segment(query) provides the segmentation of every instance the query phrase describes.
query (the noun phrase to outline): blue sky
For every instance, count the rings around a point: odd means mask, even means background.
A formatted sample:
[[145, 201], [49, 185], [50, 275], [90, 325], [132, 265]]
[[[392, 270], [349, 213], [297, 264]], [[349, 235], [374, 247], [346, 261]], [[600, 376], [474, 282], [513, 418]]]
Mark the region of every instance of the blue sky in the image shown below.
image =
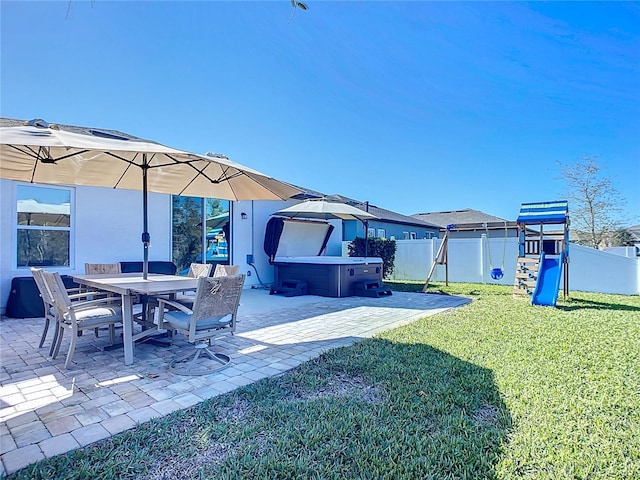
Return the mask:
[[310, 10], [294, 14], [287, 0], [263, 2], [71, 2], [52, 2], [1, 1], [1, 116], [114, 129], [198, 153], [214, 151], [282, 180], [329, 194], [339, 193], [405, 214], [471, 208], [514, 220], [522, 202], [555, 200], [565, 196], [558, 163], [572, 164], [586, 156], [596, 156], [626, 202], [628, 223], [640, 223], [640, 2], [329, 2], [306, 0]]

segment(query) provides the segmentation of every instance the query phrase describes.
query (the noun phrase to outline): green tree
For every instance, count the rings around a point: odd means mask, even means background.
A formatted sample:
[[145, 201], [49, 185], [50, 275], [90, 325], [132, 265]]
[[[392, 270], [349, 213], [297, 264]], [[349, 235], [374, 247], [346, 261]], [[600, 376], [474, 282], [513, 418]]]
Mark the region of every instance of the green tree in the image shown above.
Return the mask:
[[571, 229], [576, 232], [577, 243], [587, 245], [597, 249], [605, 238], [620, 229], [621, 217], [625, 203], [613, 184], [613, 179], [604, 173], [595, 156], [586, 156], [582, 160], [570, 165], [564, 166], [561, 170], [562, 177], [566, 183], [567, 196], [570, 206]]

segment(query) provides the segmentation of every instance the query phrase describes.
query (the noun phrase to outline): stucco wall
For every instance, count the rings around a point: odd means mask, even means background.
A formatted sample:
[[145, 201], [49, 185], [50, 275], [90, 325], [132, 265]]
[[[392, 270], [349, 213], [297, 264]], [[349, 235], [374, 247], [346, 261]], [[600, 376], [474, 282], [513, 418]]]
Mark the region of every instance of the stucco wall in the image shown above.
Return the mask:
[[[108, 263], [120, 261], [140, 261], [143, 257], [143, 248], [141, 240], [142, 228], [142, 193], [137, 191], [75, 186], [72, 216], [73, 226], [72, 232], [74, 247], [71, 252], [70, 266], [55, 268], [63, 275], [78, 273], [84, 273], [84, 263]], [[29, 268], [16, 268], [15, 189], [17, 182], [0, 179], [0, 198], [2, 207], [0, 213], [0, 303], [3, 313], [9, 294], [12, 277], [31, 276]], [[149, 230], [151, 237], [150, 260], [171, 260], [171, 196], [151, 193], [149, 197]]]
[[[84, 263], [108, 263], [120, 261], [139, 261], [143, 259], [142, 235], [142, 193], [135, 191], [76, 186], [74, 196], [72, 217], [74, 224], [72, 234], [74, 242], [70, 267], [56, 267], [56, 271], [64, 275], [84, 272]], [[299, 202], [295, 201], [243, 201], [231, 202], [232, 232], [231, 263], [240, 265], [240, 271], [248, 276], [244, 285], [248, 288], [268, 285], [273, 282], [273, 270], [263, 249], [264, 236], [267, 222], [274, 212]], [[15, 268], [15, 182], [0, 179], [0, 198], [1, 202], [0, 221], [0, 313], [4, 313], [12, 277], [32, 275], [28, 268]], [[151, 236], [149, 260], [171, 260], [172, 254], [171, 235], [171, 195], [156, 194], [150, 193], [149, 198], [149, 232]], [[331, 224], [335, 227], [327, 245], [327, 255], [341, 255], [342, 221], [332, 219]], [[249, 254], [253, 255], [254, 261], [253, 266], [246, 262]], [[246, 213], [246, 219], [242, 219], [242, 213]]]

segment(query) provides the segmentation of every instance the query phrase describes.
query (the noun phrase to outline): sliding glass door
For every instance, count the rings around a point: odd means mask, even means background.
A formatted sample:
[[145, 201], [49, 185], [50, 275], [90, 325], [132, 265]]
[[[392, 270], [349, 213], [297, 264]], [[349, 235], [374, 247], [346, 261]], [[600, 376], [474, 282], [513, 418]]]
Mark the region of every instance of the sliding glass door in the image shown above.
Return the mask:
[[178, 272], [186, 272], [192, 263], [229, 264], [231, 247], [230, 228], [230, 202], [226, 200], [180, 196], [173, 196], [172, 215], [172, 239], [173, 261], [178, 266]]

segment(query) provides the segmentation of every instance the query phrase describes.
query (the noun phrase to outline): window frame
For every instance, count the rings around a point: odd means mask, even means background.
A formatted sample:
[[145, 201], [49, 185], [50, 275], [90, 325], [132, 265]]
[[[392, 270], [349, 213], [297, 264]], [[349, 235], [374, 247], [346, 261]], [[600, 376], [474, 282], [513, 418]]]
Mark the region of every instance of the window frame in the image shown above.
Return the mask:
[[[31, 230], [44, 231], [69, 231], [69, 239], [68, 265], [59, 265], [43, 266], [44, 269], [53, 269], [57, 270], [66, 269], [72, 270], [75, 269], [75, 219], [76, 215], [75, 208], [75, 202], [76, 190], [74, 186], [20, 182], [14, 182], [13, 188], [12, 209], [12, 268], [16, 271], [28, 270], [31, 266], [18, 266], [18, 232], [21, 230], [27, 231]], [[61, 190], [69, 192], [69, 201], [70, 205], [69, 214], [69, 226], [20, 225], [18, 221], [18, 191], [20, 187], [39, 188], [54, 190]]]

